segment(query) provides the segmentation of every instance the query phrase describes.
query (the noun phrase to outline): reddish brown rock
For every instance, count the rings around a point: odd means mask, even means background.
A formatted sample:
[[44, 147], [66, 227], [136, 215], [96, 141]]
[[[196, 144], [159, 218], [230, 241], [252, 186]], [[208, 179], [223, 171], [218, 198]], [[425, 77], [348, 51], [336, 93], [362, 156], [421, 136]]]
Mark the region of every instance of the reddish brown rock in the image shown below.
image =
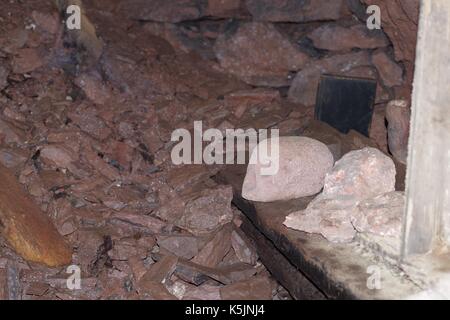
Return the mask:
[[105, 140], [111, 134], [111, 130], [102, 119], [98, 116], [94, 110], [90, 109], [81, 109], [74, 112], [70, 112], [69, 117], [81, 130], [95, 138], [101, 140]]
[[379, 50], [372, 54], [372, 61], [374, 65], [377, 69], [380, 76], [385, 86], [391, 87], [395, 86], [399, 86], [403, 84], [403, 72], [402, 68], [389, 57], [385, 51]]
[[183, 235], [177, 235], [173, 236], [161, 236], [157, 237], [157, 241], [159, 246], [179, 257], [189, 260], [198, 254], [199, 251], [197, 238], [191, 236]]
[[223, 34], [217, 39], [214, 50], [222, 68], [246, 82], [253, 85], [268, 86], [284, 86], [290, 83], [288, 76], [290, 71], [296, 71], [302, 68], [308, 60], [307, 55], [297, 50], [295, 46], [276, 29], [273, 25], [255, 22], [242, 24], [234, 34]]
[[121, 212], [122, 213], [117, 213], [111, 216], [109, 220], [112, 224], [129, 224], [130, 228], [134, 228], [137, 230], [144, 230], [153, 234], [161, 233], [166, 226], [164, 222], [157, 218], [151, 216], [134, 214]]
[[368, 5], [378, 5], [381, 10], [382, 26], [383, 30], [388, 36], [393, 44], [396, 61], [401, 61], [405, 64], [406, 70], [406, 83], [410, 84], [412, 83], [415, 59], [419, 11], [419, 0], [364, 0], [363, 2]]
[[255, 265], [258, 259], [258, 255], [256, 249], [254, 245], [248, 237], [239, 229], [235, 229], [232, 233], [231, 240], [232, 247], [238, 259], [242, 262], [251, 265]]
[[44, 62], [40, 54], [37, 49], [31, 48], [25, 48], [19, 50], [14, 57], [12, 65], [12, 70], [14, 73], [21, 74], [28, 73], [33, 71], [44, 65]]
[[344, 16], [345, 10], [345, 1], [341, 0], [332, 0], [334, 1], [324, 0], [303, 1], [295, 0], [246, 0], [246, 5], [255, 20], [260, 21], [283, 22], [304, 22], [330, 20], [336, 20]]
[[295, 212], [286, 217], [284, 224], [289, 228], [309, 233], [313, 233], [320, 234], [329, 241], [338, 243], [343, 242], [348, 242], [352, 240], [357, 233], [351, 222], [351, 218], [355, 213], [355, 208], [358, 202], [354, 198], [347, 199], [343, 197], [326, 198], [321, 194], [308, 205], [307, 210]]
[[355, 215], [352, 218], [352, 222], [355, 228], [360, 232], [370, 233], [384, 237], [391, 237], [399, 239], [401, 237], [402, 223], [405, 206], [405, 197], [404, 192], [392, 192], [359, 202]]
[[393, 161], [379, 150], [372, 148], [364, 148], [347, 154], [336, 163], [332, 171], [326, 176], [323, 192], [312, 201], [305, 210], [292, 213], [286, 219], [284, 223], [287, 227], [305, 232], [320, 234], [330, 241], [335, 242], [347, 242], [352, 240], [357, 233], [352, 224], [352, 219], [357, 213], [357, 205], [361, 201], [394, 191], [396, 171]]
[[366, 148], [359, 150], [350, 152], [337, 162], [330, 173], [325, 178], [325, 182], [322, 195], [327, 198], [340, 197], [354, 197], [358, 199], [364, 199], [396, 190], [395, 189], [395, 181], [396, 171], [394, 163], [390, 158], [377, 149], [373, 148]]
[[94, 73], [92, 74], [83, 74], [77, 77], [74, 82], [79, 87], [83, 90], [87, 97], [95, 103], [101, 105], [105, 104], [112, 94], [110, 90], [106, 87], [101, 78], [98, 74]]
[[192, 260], [192, 262], [208, 267], [214, 268], [220, 263], [231, 248], [231, 234], [232, 230], [230, 225], [227, 225], [214, 236], [212, 240], [207, 243], [201, 250]]
[[43, 147], [40, 151], [40, 155], [43, 161], [52, 166], [59, 168], [67, 169], [67, 168], [71, 167], [72, 163], [77, 160], [77, 155], [71, 150], [63, 145], [50, 145]]
[[269, 278], [262, 276], [258, 276], [249, 280], [228, 285], [220, 289], [220, 293], [223, 300], [271, 300], [272, 298], [271, 282]]
[[12, 168], [23, 165], [28, 159], [28, 155], [21, 149], [0, 149], [0, 163], [6, 167], [11, 169]]
[[386, 36], [380, 30], [369, 30], [366, 25], [360, 24], [349, 27], [348, 28], [333, 24], [325, 25], [318, 28], [307, 36], [313, 41], [315, 48], [333, 51], [349, 51], [354, 48], [365, 49], [372, 49], [389, 46], [389, 42]]
[[175, 296], [171, 294], [163, 284], [150, 281], [141, 281], [138, 288], [138, 291], [141, 297], [141, 299], [158, 300], [178, 300]]
[[239, 16], [245, 14], [243, 6], [243, 0], [208, 0], [208, 3], [205, 14], [208, 16], [219, 17], [227, 17], [231, 18]]
[[340, 55], [331, 56], [321, 60], [311, 61], [310, 64], [297, 73], [292, 83], [288, 93], [288, 99], [292, 102], [302, 104], [306, 106], [311, 106], [315, 105], [317, 92], [320, 80], [322, 74], [349, 75], [356, 75], [351, 72], [356, 69], [358, 70], [357, 76], [361, 77], [362, 76], [370, 78], [372, 77], [370, 68], [365, 68], [366, 75], [360, 72], [364, 71], [360, 67], [366, 67], [371, 65], [370, 57], [368, 53], [364, 51], [360, 52]]
[[379, 148], [381, 150], [386, 153], [388, 152], [387, 141], [387, 130], [385, 114], [386, 114], [386, 110], [385, 106], [376, 106], [372, 118], [372, 122], [370, 128], [369, 135], [371, 139], [375, 141]]
[[186, 291], [183, 297], [183, 300], [221, 300], [220, 291], [220, 287], [207, 284], [203, 284], [205, 285], [197, 286], [199, 287], [190, 286]]
[[269, 89], [263, 88], [258, 88], [251, 90], [244, 90], [233, 92], [225, 96], [225, 102], [226, 106], [233, 109], [233, 113], [237, 118], [241, 118], [248, 108], [258, 105], [263, 104], [267, 104], [271, 103], [276, 100], [280, 99], [280, 95], [278, 90]]
[[175, 223], [179, 226], [186, 229], [194, 234], [199, 235], [212, 232], [224, 225], [232, 221], [233, 215], [231, 208], [232, 192], [232, 188], [229, 186], [218, 186], [218, 187], [201, 191], [194, 196], [186, 203], [183, 215], [180, 220]]
[[7, 273], [6, 269], [2, 268], [0, 268], [0, 300], [6, 300], [8, 299], [8, 295], [7, 278]]
[[49, 266], [59, 266], [69, 264], [72, 258], [72, 253], [69, 247], [61, 235], [57, 232], [50, 219], [29, 199], [16, 179], [6, 168], [0, 165], [0, 174], [2, 183], [0, 185], [0, 232], [17, 252], [27, 260], [45, 264]]
[[150, 282], [159, 283], [164, 283], [173, 273], [175, 271], [178, 260], [177, 258], [173, 256], [168, 255], [162, 257], [159, 261], [150, 266], [149, 270], [141, 277], [140, 283]]
[[26, 139], [26, 135], [24, 131], [19, 128], [16, 127], [10, 123], [1, 119], [0, 120], [0, 141], [7, 144], [19, 144], [19, 145], [24, 143]]
[[386, 111], [386, 118], [388, 122], [388, 138], [389, 150], [398, 162], [405, 164], [407, 163], [408, 147], [410, 126], [411, 112], [406, 100], [394, 100], [389, 102]]

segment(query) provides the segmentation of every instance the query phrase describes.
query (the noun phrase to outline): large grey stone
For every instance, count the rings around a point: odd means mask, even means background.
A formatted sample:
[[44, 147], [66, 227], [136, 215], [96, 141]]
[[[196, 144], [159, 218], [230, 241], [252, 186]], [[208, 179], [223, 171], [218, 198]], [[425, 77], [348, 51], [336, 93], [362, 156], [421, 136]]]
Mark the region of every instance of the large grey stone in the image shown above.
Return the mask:
[[251, 162], [248, 167], [246, 176], [243, 184], [242, 195], [245, 199], [263, 202], [270, 202], [280, 200], [286, 200], [310, 196], [319, 193], [323, 187], [325, 175], [332, 168], [334, 160], [332, 154], [325, 144], [313, 139], [305, 137], [280, 137], [277, 143], [274, 139], [269, 139], [267, 143], [270, 151], [273, 146], [278, 146], [279, 156], [273, 161], [278, 161], [279, 169], [275, 175], [261, 175], [261, 169], [267, 167], [258, 161], [254, 161], [261, 147], [260, 143], [253, 151], [251, 157]]

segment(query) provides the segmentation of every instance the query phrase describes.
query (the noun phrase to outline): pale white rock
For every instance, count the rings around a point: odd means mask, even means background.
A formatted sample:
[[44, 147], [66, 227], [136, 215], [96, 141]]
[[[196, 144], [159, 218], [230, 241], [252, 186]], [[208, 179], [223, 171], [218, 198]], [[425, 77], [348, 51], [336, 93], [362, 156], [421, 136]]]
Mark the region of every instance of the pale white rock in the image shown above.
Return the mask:
[[[278, 150], [278, 157], [276, 157], [276, 152], [270, 157], [271, 163], [269, 164], [261, 163], [257, 156], [261, 147], [261, 143], [253, 150], [250, 159], [243, 185], [242, 192], [243, 198], [254, 201], [265, 202], [269, 202], [281, 200], [287, 200], [314, 195], [320, 192], [323, 187], [325, 175], [331, 170], [334, 161], [333, 156], [325, 144], [313, 139], [305, 137], [281, 137], [277, 139], [270, 139], [266, 140], [268, 150]], [[276, 164], [273, 162], [278, 162], [278, 172], [273, 175], [263, 175], [261, 169], [265, 169]]]
[[331, 172], [326, 176], [324, 185], [323, 196], [330, 198], [340, 196], [351, 196], [356, 198], [365, 199], [390, 192], [395, 191], [395, 183], [396, 171], [394, 163], [391, 158], [375, 148], [369, 147], [354, 151], [348, 153], [336, 163]]
[[[393, 161], [379, 150], [372, 148], [365, 148], [360, 150], [350, 152], [337, 162], [330, 173], [326, 175], [323, 192], [314, 199], [305, 210], [295, 212], [288, 216], [284, 223], [287, 227], [309, 233], [315, 233], [320, 234], [330, 241], [335, 242], [347, 242], [353, 240], [357, 231], [352, 222], [356, 222], [361, 229], [369, 232], [394, 234], [398, 231], [398, 224], [394, 218], [398, 213], [385, 213], [384, 217], [377, 218], [373, 216], [377, 211], [383, 213], [383, 210], [378, 210], [376, 205], [384, 205], [389, 198], [396, 201], [392, 208], [397, 209], [400, 196], [391, 193], [395, 190], [395, 179], [396, 171]], [[383, 226], [383, 221], [388, 224]], [[376, 198], [381, 195], [381, 198]]]
[[387, 237], [400, 238], [402, 226], [402, 221], [405, 205], [405, 197], [404, 192], [397, 191], [388, 193], [369, 199], [363, 200], [358, 204], [355, 216], [352, 217], [352, 223], [358, 232], [370, 233]]

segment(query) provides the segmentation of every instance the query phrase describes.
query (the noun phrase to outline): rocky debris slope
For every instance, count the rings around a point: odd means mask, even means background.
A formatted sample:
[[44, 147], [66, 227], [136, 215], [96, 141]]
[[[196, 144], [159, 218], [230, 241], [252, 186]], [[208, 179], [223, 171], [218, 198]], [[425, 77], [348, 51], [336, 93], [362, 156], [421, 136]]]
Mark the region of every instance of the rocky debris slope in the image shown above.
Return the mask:
[[[210, 178], [216, 174], [219, 166], [173, 166], [170, 156], [172, 147], [171, 132], [179, 127], [191, 130], [194, 121], [202, 120], [205, 128], [267, 128], [285, 121], [301, 124], [307, 113], [290, 114], [293, 108], [276, 90], [256, 89], [222, 71], [216, 62], [204, 60], [196, 55], [176, 52], [167, 41], [144, 30], [128, 19], [105, 16], [93, 6], [84, 11], [98, 28], [94, 36], [103, 44], [101, 56], [89, 49], [90, 41], [80, 43], [65, 32], [52, 1], [31, 1], [27, 6], [16, 3], [1, 4], [2, 20], [0, 42], [0, 161], [21, 185], [21, 189], [31, 198], [30, 206], [45, 213], [46, 225], [54, 224], [57, 231], [73, 251], [72, 258], [63, 251], [56, 264], [51, 256], [44, 261], [30, 257], [49, 246], [48, 240], [30, 252], [14, 251], [8, 240], [13, 237], [0, 229], [0, 296], [5, 299], [284, 299], [290, 296], [272, 277], [260, 262], [253, 242], [239, 230], [241, 213], [231, 206], [231, 187], [219, 185]], [[66, 281], [78, 267], [81, 272], [81, 288], [72, 290]], [[13, 208], [22, 200], [13, 198], [8, 205]], [[73, 265], [70, 269], [52, 266], [55, 264]], [[32, 261], [46, 262], [50, 267]]]

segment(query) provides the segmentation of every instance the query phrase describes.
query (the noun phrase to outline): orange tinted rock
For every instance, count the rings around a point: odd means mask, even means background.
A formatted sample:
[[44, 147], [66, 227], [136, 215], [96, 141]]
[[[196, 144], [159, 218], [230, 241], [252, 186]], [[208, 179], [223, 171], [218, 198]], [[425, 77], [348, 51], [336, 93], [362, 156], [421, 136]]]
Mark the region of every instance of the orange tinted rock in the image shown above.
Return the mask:
[[372, 49], [389, 46], [389, 42], [386, 36], [381, 32], [369, 30], [363, 23], [347, 28], [337, 25], [324, 25], [315, 30], [308, 36], [313, 42], [316, 48], [335, 51], [348, 51], [354, 48], [367, 49]]
[[4, 167], [0, 164], [0, 232], [7, 240], [14, 249], [26, 260], [45, 264], [49, 266], [59, 266], [71, 263], [72, 253], [69, 247], [62, 237], [57, 231], [51, 221], [30, 199], [25, 193], [15, 177]]

